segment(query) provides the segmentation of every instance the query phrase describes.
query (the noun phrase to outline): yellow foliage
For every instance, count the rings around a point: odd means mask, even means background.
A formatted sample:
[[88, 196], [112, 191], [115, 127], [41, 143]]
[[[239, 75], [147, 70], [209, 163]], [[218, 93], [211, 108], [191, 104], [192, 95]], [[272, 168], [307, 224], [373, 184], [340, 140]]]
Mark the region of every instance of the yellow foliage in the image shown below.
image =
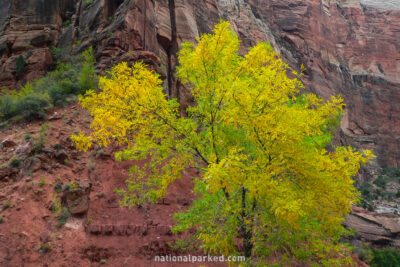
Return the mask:
[[340, 95], [326, 101], [313, 94], [300, 94], [300, 89], [304, 87], [299, 79], [287, 77], [289, 68], [266, 43], [260, 43], [250, 49], [246, 56], [238, 55], [239, 41], [228, 22], [222, 22], [215, 27], [213, 34], [201, 35], [197, 45], [185, 43], [179, 54], [178, 76], [192, 92], [196, 105], [186, 109], [187, 117], [181, 117], [176, 99], [168, 100], [163, 92], [162, 83], [158, 75], [151, 71], [142, 63], [136, 63], [131, 68], [124, 62], [115, 66], [106, 77], [99, 78], [100, 92], [90, 91], [80, 101], [81, 105], [90, 111], [93, 118], [90, 136], [85, 137], [81, 134], [71, 137], [79, 149], [87, 150], [92, 142], [107, 146], [114, 142], [128, 147], [115, 155], [118, 160], [128, 159], [143, 160], [144, 167], [132, 167], [131, 178], [127, 180], [127, 189], [117, 191], [123, 196], [122, 205], [133, 206], [148, 200], [155, 201], [165, 195], [169, 185], [181, 176], [182, 170], [193, 167], [200, 168], [203, 176], [195, 183], [199, 198], [186, 214], [178, 214], [178, 232], [197, 226], [197, 238], [202, 241], [204, 249], [217, 253], [237, 253], [234, 239], [239, 236], [253, 245], [244, 252], [256, 254], [261, 259], [276, 249], [284, 249], [292, 256], [322, 263], [342, 262], [331, 256], [344, 252], [337, 241], [344, 231], [341, 223], [349, 212], [352, 204], [358, 202], [358, 193], [353, 185], [358, 169], [373, 157], [371, 151], [360, 152], [350, 147], [335, 147], [334, 151], [328, 152], [325, 148], [332, 138], [331, 133], [340, 117], [344, 105]]

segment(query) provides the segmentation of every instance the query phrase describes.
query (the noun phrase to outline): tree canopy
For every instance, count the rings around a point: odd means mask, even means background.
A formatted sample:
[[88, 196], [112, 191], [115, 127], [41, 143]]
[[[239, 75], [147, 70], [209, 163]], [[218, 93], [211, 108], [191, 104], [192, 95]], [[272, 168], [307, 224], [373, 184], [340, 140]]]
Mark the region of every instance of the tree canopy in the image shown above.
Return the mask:
[[[129, 207], [149, 201], [156, 201], [166, 194], [168, 186], [181, 176], [182, 171], [188, 168], [198, 168], [202, 173], [195, 181], [196, 199], [186, 212], [176, 215], [177, 223], [173, 231], [180, 232], [195, 229], [195, 242], [207, 252], [234, 255], [244, 254], [254, 262], [261, 262], [276, 252], [281, 261], [294, 259], [325, 264], [347, 264], [351, 261], [338, 239], [345, 233], [341, 222], [351, 209], [351, 204], [358, 202], [358, 193], [353, 184], [360, 165], [369, 161], [373, 156], [370, 151], [358, 151], [354, 148], [337, 146], [330, 150], [325, 149], [332, 139], [332, 132], [337, 126], [344, 105], [341, 97], [333, 97], [326, 101], [313, 94], [300, 92], [303, 86], [299, 79], [299, 74], [291, 70], [266, 43], [260, 43], [249, 49], [248, 53], [242, 57], [238, 52], [241, 44], [237, 35], [231, 30], [229, 22], [222, 22], [216, 25], [212, 34], [205, 34], [198, 38], [197, 44], [184, 43], [179, 55], [178, 77], [193, 94], [195, 105], [188, 107], [185, 116], [181, 116], [177, 99], [166, 99], [159, 75], [148, 69], [145, 64], [139, 62], [130, 67], [125, 63], [118, 64], [105, 76], [99, 79], [100, 92], [90, 91], [80, 99], [81, 105], [93, 115], [89, 136], [82, 133], [71, 137], [79, 149], [88, 150], [94, 142], [105, 147], [113, 143], [123, 144], [127, 148], [115, 154], [117, 160], [135, 159], [146, 162], [142, 167], [132, 166], [130, 178], [126, 182], [128, 188], [117, 190], [122, 196], [121, 205]], [[288, 72], [295, 78], [288, 78]]]

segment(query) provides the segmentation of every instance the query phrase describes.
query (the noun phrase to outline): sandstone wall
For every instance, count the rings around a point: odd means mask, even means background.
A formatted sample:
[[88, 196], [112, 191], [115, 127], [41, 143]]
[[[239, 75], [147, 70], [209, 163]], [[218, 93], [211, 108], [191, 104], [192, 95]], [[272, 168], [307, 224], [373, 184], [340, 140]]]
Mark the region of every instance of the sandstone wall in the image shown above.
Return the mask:
[[[308, 89], [327, 98], [331, 95], [340, 93], [348, 104], [337, 140], [345, 144], [374, 149], [379, 156], [378, 160], [379, 166], [400, 166], [400, 1], [346, 0], [139, 0], [95, 0], [91, 5], [82, 0], [3, 0], [0, 4], [0, 86], [12, 87], [45, 73], [53, 64], [50, 52], [51, 46], [66, 47], [71, 53], [78, 53], [90, 45], [95, 49], [99, 69], [105, 69], [121, 60], [134, 61], [140, 59], [152, 65], [165, 78], [165, 87], [169, 94], [180, 99], [185, 106], [191, 101], [189, 95], [173, 75], [177, 62], [176, 53], [183, 41], [194, 41], [199, 34], [210, 31], [220, 18], [229, 20], [245, 46], [253, 45], [259, 41], [269, 41], [282, 56], [297, 70], [302, 63], [307, 69], [304, 81]], [[27, 73], [22, 77], [17, 77], [15, 70], [16, 59], [21, 53], [27, 63]]]

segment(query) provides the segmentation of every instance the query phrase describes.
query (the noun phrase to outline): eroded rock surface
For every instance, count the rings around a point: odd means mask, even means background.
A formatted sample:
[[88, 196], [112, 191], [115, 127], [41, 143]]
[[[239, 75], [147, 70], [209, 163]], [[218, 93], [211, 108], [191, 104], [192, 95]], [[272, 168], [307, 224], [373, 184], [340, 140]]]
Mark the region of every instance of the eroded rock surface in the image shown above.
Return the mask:
[[398, 215], [388, 214], [383, 214], [374, 212], [370, 212], [358, 207], [354, 207], [352, 213], [348, 215], [345, 223], [346, 227], [356, 230], [355, 238], [359, 239], [365, 242], [378, 247], [384, 247], [391, 246], [395, 247], [400, 248], [400, 218]]
[[[382, 166], [400, 166], [400, 44], [400, 1], [350, 0], [198, 0], [96, 0], [89, 4], [82, 0], [23, 0], [4, 0], [0, 5], [0, 86], [14, 87], [18, 84], [44, 74], [53, 64], [50, 50], [51, 46], [66, 47], [67, 52], [78, 53], [90, 45], [94, 47], [99, 69], [103, 70], [120, 61], [131, 61], [142, 60], [149, 64], [165, 78], [165, 87], [169, 94], [180, 99], [184, 107], [191, 102], [190, 96], [173, 75], [177, 62], [176, 53], [183, 41], [194, 41], [199, 34], [210, 31], [220, 18], [230, 20], [234, 29], [247, 47], [259, 41], [269, 41], [282, 56], [297, 70], [303, 64], [307, 69], [303, 80], [309, 90], [328, 98], [332, 95], [341, 94], [347, 104], [338, 139], [344, 144], [373, 149], [378, 156], [376, 163]], [[23, 56], [26, 63], [26, 73], [21, 77], [16, 76], [16, 61], [19, 55]], [[367, 179], [369, 175], [360, 178]]]

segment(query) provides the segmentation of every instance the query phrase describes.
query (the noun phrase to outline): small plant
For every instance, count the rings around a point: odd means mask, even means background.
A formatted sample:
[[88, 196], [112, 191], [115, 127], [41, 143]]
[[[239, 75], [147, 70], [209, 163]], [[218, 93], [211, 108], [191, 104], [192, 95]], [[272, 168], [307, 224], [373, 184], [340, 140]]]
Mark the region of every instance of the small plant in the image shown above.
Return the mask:
[[53, 213], [59, 214], [61, 211], [61, 202], [58, 200], [57, 199], [54, 195], [52, 201], [52, 205], [51, 209]]
[[4, 203], [2, 207], [2, 209], [3, 211], [11, 207], [11, 205], [12, 205], [10, 201], [9, 201], [5, 203]]
[[89, 224], [93, 223], [94, 219], [93, 221], [93, 218], [87, 218], [87, 221], [86, 219], [87, 224]]
[[27, 141], [31, 139], [32, 137], [33, 136], [29, 133], [25, 133], [22, 138], [24, 141]]
[[385, 248], [386, 249], [378, 250], [373, 249], [373, 259], [370, 263], [370, 267], [395, 267], [400, 266], [400, 254], [397, 250]]
[[4, 216], [0, 215], [0, 224], [4, 222], [3, 217]]
[[19, 55], [16, 62], [16, 73], [19, 77], [19, 75], [23, 75], [25, 73], [25, 69], [26, 63], [22, 55]]
[[58, 221], [58, 226], [61, 227], [65, 224], [70, 216], [70, 213], [68, 209], [66, 208], [64, 208], [61, 212], [57, 219]]
[[105, 264], [106, 263], [106, 259], [101, 259], [100, 262], [101, 264]]
[[52, 147], [56, 150], [60, 150], [62, 147], [63, 146], [59, 143], [57, 143]]
[[9, 164], [10, 167], [17, 168], [21, 166], [21, 160], [18, 158], [12, 158]]
[[77, 191], [79, 189], [79, 185], [74, 181], [73, 181], [70, 183], [69, 190], [73, 192], [73, 191]]
[[62, 192], [62, 184], [61, 183], [57, 183], [54, 187], [55, 192], [58, 193]]
[[47, 141], [46, 140], [48, 128], [48, 124], [47, 123], [43, 123], [40, 128], [39, 133], [39, 135], [33, 146], [33, 150], [35, 154], [40, 153], [41, 153]]
[[63, 24], [65, 26], [66, 26], [70, 25], [71, 21], [68, 19], [64, 21]]
[[40, 179], [39, 184], [38, 182], [39, 187], [42, 187], [46, 184], [45, 179], [44, 177]]
[[44, 254], [50, 251], [51, 249], [51, 245], [48, 241], [47, 243], [41, 244], [39, 251]]

